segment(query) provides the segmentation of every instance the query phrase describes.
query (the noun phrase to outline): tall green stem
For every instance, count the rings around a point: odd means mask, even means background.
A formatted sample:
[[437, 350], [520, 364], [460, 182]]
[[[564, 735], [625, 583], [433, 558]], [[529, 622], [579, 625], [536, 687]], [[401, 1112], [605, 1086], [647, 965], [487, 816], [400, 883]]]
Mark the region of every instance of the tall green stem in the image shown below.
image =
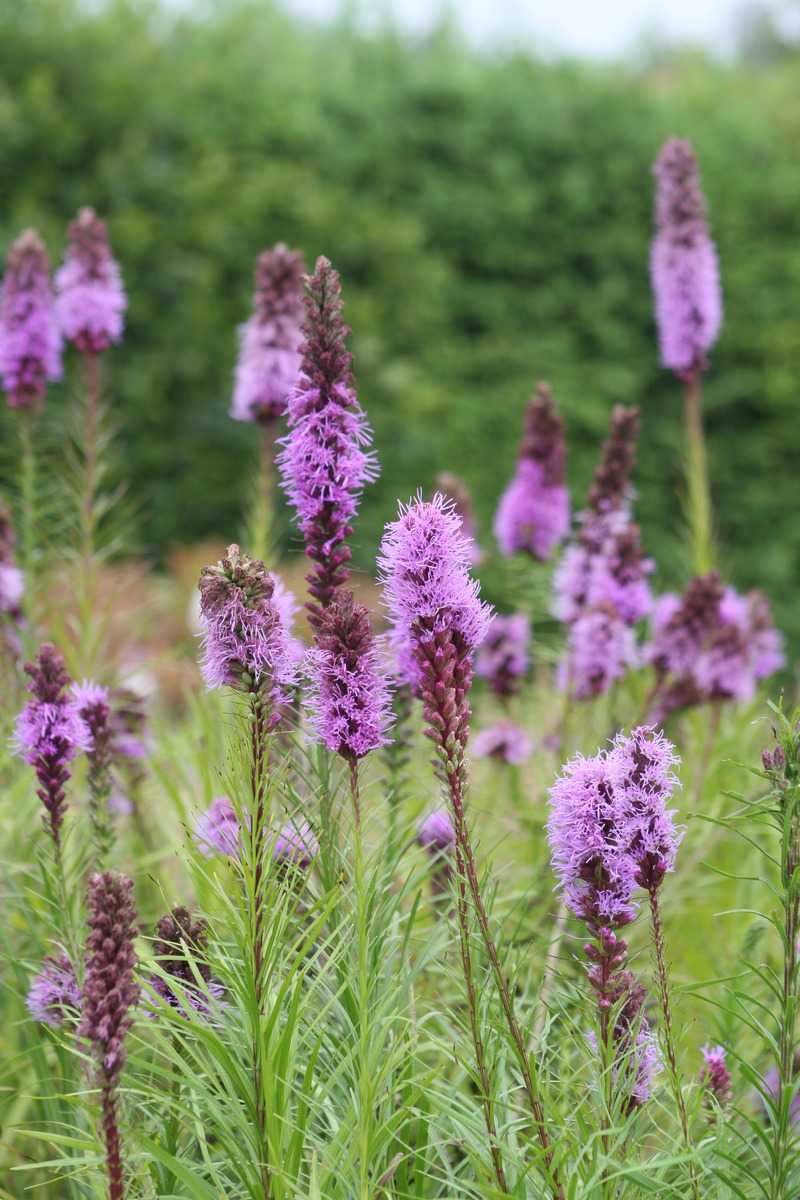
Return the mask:
[[698, 574], [704, 574], [711, 570], [714, 564], [712, 512], [706, 452], [702, 419], [700, 373], [695, 370], [685, 382], [686, 472], [687, 496], [694, 572]]
[[370, 1200], [370, 1150], [372, 1138], [373, 1098], [369, 1051], [370, 1036], [369, 941], [369, 918], [366, 887], [358, 766], [358, 759], [354, 756], [348, 758], [350, 789], [353, 812], [354, 852], [354, 882], [356, 898], [356, 925], [358, 965], [358, 1027], [359, 1049], [358, 1092], [359, 1194], [360, 1200]]
[[796, 1041], [797, 992], [797, 943], [800, 926], [800, 896], [795, 875], [800, 867], [800, 823], [796, 808], [800, 794], [793, 786], [786, 791], [786, 802], [794, 807], [788, 814], [788, 832], [782, 857], [785, 935], [781, 1017], [779, 1032], [779, 1085], [776, 1099], [777, 1113], [774, 1165], [770, 1194], [771, 1200], [780, 1200], [785, 1196], [788, 1183], [788, 1160], [792, 1157], [795, 1138], [792, 1129], [792, 1099], [794, 1092], [794, 1068]]
[[20, 547], [22, 560], [21, 565], [26, 577], [26, 589], [28, 596], [32, 595], [32, 587], [36, 554], [37, 494], [35, 439], [36, 414], [31, 409], [25, 409], [20, 412], [19, 430], [20, 434], [20, 489], [21, 511]]
[[252, 931], [253, 975], [255, 1003], [252, 1056], [253, 1076], [256, 1105], [256, 1118], [262, 1189], [264, 1200], [270, 1200], [271, 1182], [268, 1117], [264, 1081], [264, 1062], [265, 1050], [261, 1030], [261, 1022], [265, 1001], [265, 966], [264, 961], [266, 910], [265, 884], [266, 866], [265, 856], [268, 827], [267, 794], [269, 699], [264, 690], [256, 685], [250, 695], [251, 749], [251, 803], [253, 862]]

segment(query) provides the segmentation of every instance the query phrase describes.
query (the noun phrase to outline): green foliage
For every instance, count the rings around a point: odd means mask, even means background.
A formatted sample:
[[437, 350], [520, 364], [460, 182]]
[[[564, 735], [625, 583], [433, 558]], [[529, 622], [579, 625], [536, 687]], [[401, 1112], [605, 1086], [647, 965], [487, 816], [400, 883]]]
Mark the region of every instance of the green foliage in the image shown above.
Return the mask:
[[681, 402], [678, 385], [657, 364], [647, 272], [651, 203], [650, 164], [663, 137], [675, 131], [696, 141], [723, 266], [726, 320], [705, 393], [716, 523], [728, 570], [739, 586], [761, 585], [773, 595], [781, 623], [798, 634], [797, 611], [786, 594], [800, 550], [800, 533], [791, 502], [799, 465], [795, 430], [798, 333], [793, 307], [800, 280], [794, 216], [800, 186], [792, 61], [768, 75], [697, 61], [663, 63], [653, 72], [547, 63], [519, 55], [475, 55], [444, 31], [419, 46], [390, 31], [366, 38], [341, 23], [328, 31], [302, 26], [261, 0], [178, 7], [126, 0], [84, 6], [78, 0], [0, 0], [0, 173], [6, 182], [0, 233], [5, 244], [27, 223], [39, 224], [56, 258], [62, 250], [66, 221], [87, 201], [108, 217], [132, 301], [125, 344], [113, 356], [112, 394], [125, 432], [125, 470], [146, 510], [145, 544], [155, 551], [206, 535], [227, 537], [239, 527], [256, 437], [226, 416], [237, 325], [248, 312], [252, 262], [263, 245], [282, 238], [313, 257], [324, 250], [342, 271], [361, 394], [376, 429], [384, 475], [368, 496], [359, 533], [362, 565], [398, 495], [431, 484], [440, 468], [457, 468], [474, 490], [485, 526], [511, 467], [524, 403], [538, 376], [551, 380], [569, 423], [572, 477], [579, 503], [613, 402], [639, 402], [645, 414], [639, 473], [642, 522], [666, 584], [681, 580]]

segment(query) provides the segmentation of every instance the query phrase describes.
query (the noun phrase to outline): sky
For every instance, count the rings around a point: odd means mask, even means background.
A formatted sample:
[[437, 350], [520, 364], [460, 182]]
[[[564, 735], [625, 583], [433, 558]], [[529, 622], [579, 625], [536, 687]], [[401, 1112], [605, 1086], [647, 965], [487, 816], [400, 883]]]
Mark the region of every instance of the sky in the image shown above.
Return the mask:
[[[700, 41], [723, 50], [728, 47], [734, 18], [744, 6], [746, 0], [453, 0], [449, 8], [458, 13], [460, 23], [474, 42], [508, 42], [527, 44], [553, 53], [564, 52], [592, 57], [610, 57], [624, 52], [652, 34], [673, 41]], [[350, 6], [368, 17], [389, 10], [410, 30], [425, 30], [442, 6], [435, 0], [350, 0]], [[287, 0], [287, 7], [314, 17], [328, 17], [340, 8], [340, 0]]]

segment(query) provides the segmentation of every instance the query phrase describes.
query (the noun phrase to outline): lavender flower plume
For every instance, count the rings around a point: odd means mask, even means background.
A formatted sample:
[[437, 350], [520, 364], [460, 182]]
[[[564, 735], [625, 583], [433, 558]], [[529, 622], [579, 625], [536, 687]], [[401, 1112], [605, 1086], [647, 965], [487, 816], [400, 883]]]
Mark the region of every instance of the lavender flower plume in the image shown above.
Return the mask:
[[385, 744], [392, 716], [390, 694], [380, 646], [374, 636], [367, 608], [356, 602], [352, 592], [339, 593], [322, 613], [318, 628], [316, 646], [308, 653], [308, 666], [311, 682], [309, 705], [315, 730], [327, 749], [354, 761]]
[[218, 853], [234, 858], [239, 856], [241, 841], [241, 831], [240, 822], [235, 809], [229, 798], [225, 795], [216, 797], [208, 808], [197, 816], [194, 827], [194, 839], [201, 852], [208, 857]]
[[319, 852], [319, 843], [309, 823], [305, 820], [298, 821], [291, 819], [282, 826], [273, 846], [273, 860], [281, 867], [292, 867], [305, 871], [311, 866]]
[[90, 743], [87, 749], [90, 818], [98, 861], [103, 863], [111, 846], [112, 832], [109, 817], [109, 803], [112, 787], [112, 739], [110, 702], [108, 688], [89, 682], [73, 685], [71, 690], [74, 703], [90, 734]]
[[628, 671], [637, 665], [638, 659], [634, 632], [609, 606], [603, 606], [584, 612], [570, 624], [566, 655], [559, 666], [557, 680], [560, 690], [570, 692], [577, 700], [605, 694], [614, 683], [624, 678]]
[[[152, 976], [149, 982], [152, 989], [163, 1002], [185, 1015], [188, 1007], [206, 1017], [211, 1009], [210, 1001], [222, 999], [224, 988], [213, 976], [207, 958], [208, 924], [202, 917], [194, 918], [189, 910], [183, 906], [176, 906], [156, 923], [153, 947], [155, 959], [164, 974]], [[157, 1009], [153, 1007], [147, 1015], [157, 1017]]]
[[606, 756], [610, 784], [624, 799], [624, 822], [620, 833], [626, 840], [627, 852], [636, 864], [636, 882], [645, 889], [652, 890], [659, 886], [665, 874], [673, 870], [682, 832], [674, 825], [674, 810], [667, 807], [679, 783], [674, 769], [680, 762], [672, 743], [653, 726], [640, 726], [627, 735], [621, 732], [616, 735]]
[[683, 379], [706, 368], [706, 354], [716, 340], [722, 320], [722, 305], [717, 254], [708, 230], [705, 200], [700, 185], [697, 161], [689, 142], [672, 137], [663, 146], [654, 166], [656, 180], [655, 235], [651, 251], [651, 278], [654, 295], [662, 364]]
[[548, 558], [554, 548], [568, 534], [570, 518], [569, 494], [565, 482], [565, 466], [566, 454], [563, 422], [556, 411], [551, 391], [546, 384], [540, 383], [528, 407], [516, 472], [500, 501], [495, 517], [494, 532], [502, 553], [507, 556], [522, 550], [543, 561]]
[[452, 502], [455, 511], [461, 519], [463, 536], [470, 540], [472, 548], [472, 566], [478, 566], [484, 557], [483, 551], [478, 543], [474, 511], [472, 500], [468, 487], [458, 476], [449, 472], [441, 472], [437, 479], [437, 490]]
[[47, 382], [61, 379], [62, 340], [56, 319], [49, 279], [49, 261], [42, 241], [34, 230], [29, 229], [20, 236], [8, 252], [0, 299], [0, 376], [10, 407], [37, 410], [41, 407]]
[[720, 1105], [726, 1105], [732, 1099], [732, 1083], [731, 1076], [726, 1063], [726, 1050], [720, 1045], [713, 1046], [706, 1044], [701, 1049], [704, 1062], [699, 1073], [699, 1083], [712, 1094]]
[[226, 684], [242, 690], [257, 691], [268, 687], [271, 693], [274, 723], [279, 719], [281, 707], [285, 701], [285, 689], [293, 685], [296, 678], [296, 663], [287, 631], [282, 624], [280, 612], [274, 600], [275, 583], [261, 562], [241, 553], [238, 546], [230, 545], [226, 555], [216, 566], [203, 568], [200, 578], [201, 616], [204, 629], [203, 673], [208, 688], [215, 688]]
[[364, 486], [377, 477], [377, 459], [366, 449], [371, 441], [371, 431], [355, 392], [351, 370], [352, 357], [346, 347], [347, 328], [341, 318], [341, 288], [338, 275], [326, 258], [318, 258], [314, 275], [306, 281], [304, 336], [300, 376], [287, 404], [289, 431], [278, 459], [284, 489], [295, 511], [305, 542], [306, 553], [315, 565], [308, 577], [312, 599], [308, 606], [311, 624], [316, 630], [323, 609], [329, 605], [337, 589], [346, 582], [351, 552], [347, 544]]
[[31, 697], [17, 718], [15, 733], [15, 749], [35, 770], [39, 785], [37, 793], [45, 809], [45, 824], [58, 848], [60, 844], [60, 832], [66, 806], [65, 787], [70, 777], [68, 765], [78, 754], [91, 746], [90, 731], [78, 711], [70, 691], [71, 682], [62, 657], [52, 644], [46, 643], [40, 649], [36, 662], [26, 664], [25, 671], [30, 679], [28, 689]]
[[616, 511], [623, 507], [630, 500], [630, 483], [636, 456], [636, 446], [639, 429], [639, 407], [626, 408], [619, 405], [613, 408], [609, 436], [603, 444], [600, 462], [596, 471], [588, 499], [590, 513], [597, 517]]
[[81, 1008], [81, 993], [74, 969], [67, 955], [63, 953], [57, 956], [45, 956], [41, 969], [34, 979], [26, 999], [26, 1006], [32, 1018], [37, 1021], [55, 1028], [60, 1027], [66, 1019], [77, 1017]]
[[428, 733], [436, 745], [441, 769], [448, 779], [464, 779], [464, 753], [469, 731], [469, 692], [472, 680], [474, 652], [485, 638], [492, 615], [490, 608], [479, 600], [478, 583], [469, 576], [470, 546], [461, 531], [461, 523], [452, 506], [438, 492], [429, 503], [418, 497], [407, 506], [400, 506], [398, 520], [386, 526], [378, 560], [387, 607], [397, 636], [406, 645], [414, 665]]
[[527, 732], [510, 722], [502, 721], [479, 732], [474, 736], [472, 748], [474, 755], [479, 758], [489, 757], [511, 765], [518, 765], [527, 760], [533, 752], [533, 741]]
[[285, 413], [289, 396], [296, 383], [300, 367], [301, 325], [303, 308], [302, 282], [305, 266], [302, 254], [288, 249], [282, 242], [260, 254], [256, 264], [252, 314], [240, 330], [240, 346], [230, 416], [239, 421], [256, 421], [267, 426], [274, 423]]
[[478, 650], [474, 669], [478, 676], [486, 678], [493, 692], [505, 700], [518, 693], [522, 680], [530, 668], [530, 650], [531, 632], [529, 619], [522, 613], [507, 615], [496, 613], [492, 619], [486, 636]]
[[133, 884], [129, 878], [109, 872], [90, 876], [88, 887], [88, 916], [89, 932], [86, 945], [86, 974], [83, 992], [83, 1007], [79, 1035], [87, 1040], [96, 1063], [101, 1092], [102, 1120], [110, 1200], [124, 1200], [124, 1186], [116, 1098], [117, 1085], [126, 1059], [125, 1038], [132, 1024], [132, 1010], [139, 1000], [139, 990], [133, 978], [137, 960], [134, 948], [136, 929], [136, 912], [132, 896]]
[[440, 808], [431, 812], [423, 819], [418, 828], [417, 839], [420, 846], [433, 855], [453, 851], [455, 844], [455, 832], [452, 819], [447, 809]]
[[83, 207], [68, 228], [69, 242], [64, 262], [55, 277], [56, 299], [56, 315], [65, 338], [73, 342], [81, 352], [93, 354], [101, 353], [120, 340], [123, 329], [123, 315], [128, 305], [119, 267], [110, 251], [106, 225], [90, 207]]

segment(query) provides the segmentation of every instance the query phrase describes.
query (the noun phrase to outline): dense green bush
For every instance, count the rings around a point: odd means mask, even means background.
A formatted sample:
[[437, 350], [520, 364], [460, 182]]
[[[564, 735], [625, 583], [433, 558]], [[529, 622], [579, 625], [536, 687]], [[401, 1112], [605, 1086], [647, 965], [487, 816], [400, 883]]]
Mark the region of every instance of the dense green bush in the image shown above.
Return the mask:
[[443, 34], [420, 46], [390, 33], [366, 39], [341, 26], [327, 31], [309, 30], [259, 2], [214, 6], [202, 16], [128, 1], [84, 8], [73, 0], [0, 0], [0, 235], [6, 244], [24, 224], [36, 223], [58, 257], [67, 220], [82, 202], [108, 216], [131, 296], [128, 337], [114, 357], [113, 392], [125, 433], [125, 468], [146, 511], [145, 542], [154, 550], [208, 534], [225, 536], [237, 528], [254, 433], [226, 417], [237, 324], [248, 311], [252, 259], [263, 245], [281, 238], [313, 255], [325, 251], [342, 271], [361, 394], [375, 426], [384, 475], [367, 499], [359, 537], [368, 546], [400, 496], [449, 467], [468, 479], [486, 525], [513, 461], [523, 406], [537, 376], [551, 380], [570, 425], [572, 479], [581, 498], [612, 403], [639, 402], [645, 414], [638, 481], [646, 543], [659, 560], [662, 583], [680, 581], [680, 393], [657, 365], [647, 273], [651, 204], [650, 163], [662, 139], [673, 131], [692, 138], [699, 152], [723, 265], [727, 317], [706, 390], [713, 486], [726, 568], [739, 586], [766, 586], [784, 626], [800, 632], [791, 590], [800, 560], [800, 524], [797, 520], [797, 370], [800, 359], [800, 245], [796, 236], [800, 173], [794, 62], [768, 75], [691, 60], [647, 72], [538, 62], [523, 56], [477, 56]]

